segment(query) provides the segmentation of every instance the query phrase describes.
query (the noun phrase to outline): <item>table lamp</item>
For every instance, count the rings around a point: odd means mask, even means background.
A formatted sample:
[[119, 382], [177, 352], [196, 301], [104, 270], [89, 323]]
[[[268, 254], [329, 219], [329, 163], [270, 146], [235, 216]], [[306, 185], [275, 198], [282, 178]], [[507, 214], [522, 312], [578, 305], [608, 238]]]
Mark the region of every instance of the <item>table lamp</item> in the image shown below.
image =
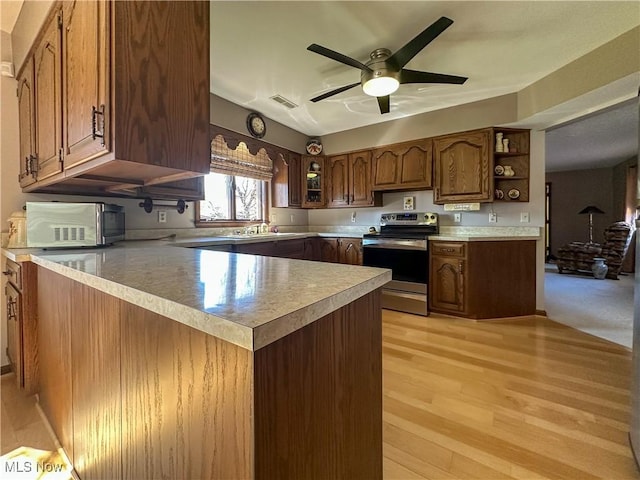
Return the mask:
[[578, 213], [581, 214], [588, 214], [589, 216], [589, 243], [593, 243], [592, 239], [593, 227], [593, 215], [594, 213], [598, 214], [602, 214], [606, 213], [604, 212], [597, 207], [595, 206], [587, 206]]

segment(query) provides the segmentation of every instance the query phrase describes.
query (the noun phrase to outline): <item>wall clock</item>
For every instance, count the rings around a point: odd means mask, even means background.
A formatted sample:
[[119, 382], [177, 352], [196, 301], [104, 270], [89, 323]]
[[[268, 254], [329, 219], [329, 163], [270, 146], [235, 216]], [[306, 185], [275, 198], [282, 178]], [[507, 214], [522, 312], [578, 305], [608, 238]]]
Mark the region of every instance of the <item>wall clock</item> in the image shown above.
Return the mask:
[[265, 136], [266, 130], [266, 125], [264, 120], [262, 116], [258, 113], [252, 112], [247, 117], [247, 128], [249, 132], [253, 137], [257, 138], [261, 138]]

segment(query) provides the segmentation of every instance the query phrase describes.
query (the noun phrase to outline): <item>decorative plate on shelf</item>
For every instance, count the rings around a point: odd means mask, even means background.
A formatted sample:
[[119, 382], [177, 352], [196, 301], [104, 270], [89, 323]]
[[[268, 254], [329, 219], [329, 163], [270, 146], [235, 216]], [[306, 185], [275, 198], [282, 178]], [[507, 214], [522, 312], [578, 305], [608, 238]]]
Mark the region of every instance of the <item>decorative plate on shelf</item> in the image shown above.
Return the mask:
[[323, 148], [322, 145], [318, 139], [311, 139], [307, 142], [306, 147], [306, 151], [311, 155], [319, 155], [322, 151]]
[[500, 176], [504, 174], [505, 170], [503, 166], [501, 165], [496, 165], [494, 169], [495, 173], [495, 174]]
[[520, 194], [520, 193], [518, 189], [510, 189], [507, 194], [510, 199], [515, 199], [519, 198]]

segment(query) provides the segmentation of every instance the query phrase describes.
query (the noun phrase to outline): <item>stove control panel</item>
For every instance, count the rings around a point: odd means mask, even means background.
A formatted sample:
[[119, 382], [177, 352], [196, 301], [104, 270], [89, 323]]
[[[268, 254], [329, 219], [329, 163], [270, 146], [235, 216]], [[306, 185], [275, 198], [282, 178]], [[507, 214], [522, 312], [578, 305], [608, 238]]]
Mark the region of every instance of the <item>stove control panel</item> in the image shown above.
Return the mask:
[[419, 226], [427, 225], [438, 226], [438, 214], [430, 212], [401, 212], [399, 213], [389, 213], [381, 215], [380, 224], [381, 226], [396, 225], [403, 225], [410, 226], [412, 225]]

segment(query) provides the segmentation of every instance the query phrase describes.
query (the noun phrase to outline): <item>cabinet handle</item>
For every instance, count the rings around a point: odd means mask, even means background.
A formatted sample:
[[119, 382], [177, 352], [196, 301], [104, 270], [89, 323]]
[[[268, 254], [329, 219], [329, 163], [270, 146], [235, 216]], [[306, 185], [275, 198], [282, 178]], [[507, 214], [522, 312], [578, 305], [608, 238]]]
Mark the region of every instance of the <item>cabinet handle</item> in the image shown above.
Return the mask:
[[11, 276], [13, 273], [14, 272], [10, 270], [9, 270], [2, 271], [3, 274], [7, 276]]
[[461, 260], [460, 259], [458, 266], [458, 270], [459, 274], [463, 274], [464, 272], [464, 262]]
[[[94, 106], [92, 108], [92, 139], [101, 138], [101, 145], [104, 146], [105, 144], [104, 134], [105, 118], [104, 116], [105, 106], [103, 103], [99, 108], [99, 109]], [[98, 132], [97, 123], [97, 116], [100, 115], [102, 120], [102, 128]]]
[[39, 168], [39, 167], [36, 155], [30, 154], [28, 158], [29, 164], [28, 173], [30, 173], [34, 179], [37, 179], [37, 175]]
[[16, 301], [11, 298], [13, 297], [7, 297], [7, 319], [9, 320], [16, 319], [17, 316], [16, 311]]
[[31, 164], [30, 157], [32, 156], [26, 156], [25, 159], [25, 166], [24, 170], [26, 175], [29, 175], [31, 172]]

